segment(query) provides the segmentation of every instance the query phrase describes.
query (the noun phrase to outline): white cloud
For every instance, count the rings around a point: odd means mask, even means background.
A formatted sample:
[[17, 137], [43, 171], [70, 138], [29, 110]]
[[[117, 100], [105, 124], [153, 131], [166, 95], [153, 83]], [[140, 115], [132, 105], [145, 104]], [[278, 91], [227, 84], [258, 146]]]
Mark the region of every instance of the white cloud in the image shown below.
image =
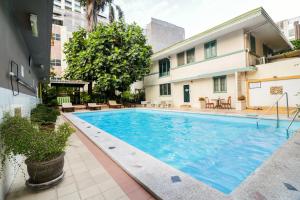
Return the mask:
[[189, 37], [234, 17], [255, 8], [262, 6], [268, 13], [272, 17], [274, 21], [278, 21], [284, 19], [299, 16], [300, 14], [299, 10], [300, 4], [300, 0], [287, 0], [283, 1], [273, 0], [202, 0], [191, 0], [187, 1], [181, 0], [115, 0], [115, 2], [121, 6], [125, 14], [125, 18], [127, 22], [136, 22], [143, 27], [148, 23], [149, 23], [152, 17], [167, 21], [174, 24], [185, 28], [187, 37]]

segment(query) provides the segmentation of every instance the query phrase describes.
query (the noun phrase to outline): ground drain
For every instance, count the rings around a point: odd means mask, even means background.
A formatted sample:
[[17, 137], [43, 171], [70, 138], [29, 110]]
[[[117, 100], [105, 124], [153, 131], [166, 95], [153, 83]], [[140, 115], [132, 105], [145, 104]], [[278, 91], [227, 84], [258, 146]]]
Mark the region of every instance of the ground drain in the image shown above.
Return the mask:
[[172, 183], [181, 182], [181, 180], [179, 176], [172, 176], [171, 179]]
[[111, 146], [110, 145], [109, 149], [115, 149], [117, 147]]

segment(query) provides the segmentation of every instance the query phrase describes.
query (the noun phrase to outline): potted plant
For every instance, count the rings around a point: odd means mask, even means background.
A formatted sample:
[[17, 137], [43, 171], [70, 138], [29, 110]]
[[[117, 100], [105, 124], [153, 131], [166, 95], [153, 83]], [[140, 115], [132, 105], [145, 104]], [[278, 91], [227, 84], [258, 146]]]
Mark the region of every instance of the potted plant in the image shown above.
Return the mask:
[[238, 101], [236, 103], [236, 110], [241, 111], [241, 110], [245, 110], [246, 108], [246, 97], [243, 95], [242, 95], [238, 97]]
[[204, 97], [200, 97], [199, 99], [200, 103], [200, 109], [205, 109], [206, 107], [205, 98]]
[[57, 118], [60, 114], [58, 110], [53, 108], [47, 107], [46, 105], [40, 104], [36, 106], [38, 107], [31, 110], [31, 116], [30, 118], [32, 122], [37, 124], [43, 129], [54, 129]]
[[25, 162], [27, 166], [27, 170], [30, 178], [26, 181], [26, 185], [35, 189], [44, 189], [55, 185], [61, 181], [63, 177], [64, 155], [65, 155], [64, 151], [67, 145], [67, 141], [73, 130], [67, 123], [61, 124], [56, 130], [40, 129], [28, 119], [18, 116], [13, 117], [6, 114], [3, 119], [3, 121], [0, 125], [0, 147], [4, 149], [1, 153], [1, 162], [2, 162], [0, 174], [1, 176], [4, 168], [3, 164], [6, 159], [14, 161], [14, 156], [19, 155], [25, 156], [26, 158]]

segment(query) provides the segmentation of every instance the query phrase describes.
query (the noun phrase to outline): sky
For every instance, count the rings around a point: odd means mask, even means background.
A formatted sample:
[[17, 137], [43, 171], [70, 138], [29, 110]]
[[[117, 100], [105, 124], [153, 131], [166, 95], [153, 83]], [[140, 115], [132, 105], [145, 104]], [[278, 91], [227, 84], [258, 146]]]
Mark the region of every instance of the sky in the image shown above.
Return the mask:
[[285, 19], [300, 16], [300, 0], [233, 0], [115, 0], [116, 4], [120, 5], [124, 12], [126, 22], [130, 23], [135, 22], [144, 28], [150, 22], [151, 17], [163, 20], [174, 24], [181, 27], [185, 28], [186, 38], [190, 37], [196, 34], [230, 19], [248, 11], [262, 6], [275, 22]]

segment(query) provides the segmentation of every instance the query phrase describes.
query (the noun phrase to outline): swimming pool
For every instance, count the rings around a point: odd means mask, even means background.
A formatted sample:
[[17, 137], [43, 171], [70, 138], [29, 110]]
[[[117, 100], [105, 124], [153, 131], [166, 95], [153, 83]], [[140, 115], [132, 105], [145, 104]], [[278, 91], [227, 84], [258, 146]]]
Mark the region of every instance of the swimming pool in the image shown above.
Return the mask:
[[[151, 155], [156, 158], [172, 166], [226, 194], [230, 193], [258, 167], [279, 147], [286, 141], [286, 133], [285, 128], [289, 125], [287, 121], [280, 121], [280, 128], [276, 128], [276, 120], [264, 120], [260, 122], [259, 128], [256, 128], [256, 120], [248, 118], [212, 115], [197, 114], [178, 112], [170, 112], [139, 109], [130, 109], [128, 110], [117, 110], [100, 112], [76, 113], [76, 116], [122, 140]], [[300, 123], [298, 122], [291, 127], [291, 132], [300, 128]]]

